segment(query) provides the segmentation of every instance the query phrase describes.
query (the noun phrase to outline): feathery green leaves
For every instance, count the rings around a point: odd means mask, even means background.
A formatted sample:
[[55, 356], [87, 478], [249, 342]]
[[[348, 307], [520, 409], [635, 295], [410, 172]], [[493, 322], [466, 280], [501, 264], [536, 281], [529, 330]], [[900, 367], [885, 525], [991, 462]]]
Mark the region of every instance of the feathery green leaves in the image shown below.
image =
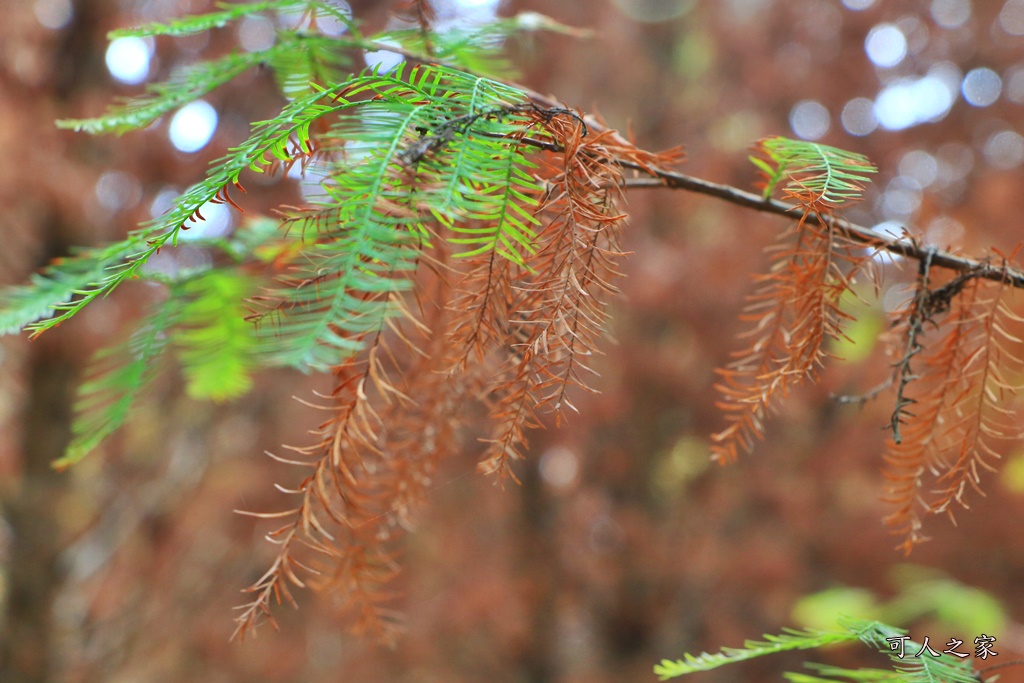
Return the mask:
[[713, 654], [703, 653], [697, 656], [686, 654], [682, 660], [665, 660], [655, 667], [654, 672], [663, 680], [787, 650], [810, 649], [857, 640], [880, 652], [888, 655], [893, 665], [892, 670], [869, 669], [847, 669], [810, 664], [821, 676], [795, 673], [785, 675], [793, 683], [884, 683], [979, 683], [970, 660], [948, 655], [934, 656], [926, 653], [919, 657], [914, 654], [923, 647], [906, 636], [906, 631], [880, 622], [854, 619], [843, 619], [839, 621], [840, 631], [812, 630], [803, 631], [787, 630], [782, 635], [766, 635], [764, 641], [747, 641], [742, 648], [723, 648], [720, 653]]
[[28, 284], [0, 290], [0, 335], [15, 334], [39, 320], [52, 316], [58, 306], [66, 305], [82, 292], [107, 276], [109, 269], [115, 266], [123, 255], [116, 250], [91, 249], [81, 251], [73, 256], [56, 260], [41, 272], [31, 276]]
[[785, 188], [788, 194], [810, 204], [822, 203], [827, 207], [833, 207], [861, 197], [865, 183], [870, 182], [869, 174], [876, 173], [876, 168], [864, 155], [812, 142], [793, 140], [779, 136], [762, 139], [754, 149], [759, 156], [751, 156], [749, 160], [763, 172], [764, 198], [769, 198], [780, 182], [788, 178]]
[[776, 635], [765, 634], [764, 641], [747, 640], [741, 648], [724, 647], [719, 653], [712, 654], [704, 652], [697, 656], [685, 653], [682, 660], [664, 660], [653, 670], [663, 680], [701, 671], [705, 671], [737, 662], [786, 651], [812, 649], [834, 644], [857, 640], [859, 636], [849, 630], [837, 631], [814, 630], [800, 631], [787, 628], [782, 634]]
[[[142, 275], [142, 268], [149, 258], [166, 246], [176, 245], [179, 232], [202, 219], [200, 209], [208, 202], [215, 200], [230, 185], [238, 186], [241, 173], [248, 168], [261, 173], [277, 159], [289, 162], [294, 155], [310, 152], [309, 129], [312, 122], [325, 114], [351, 105], [347, 102], [324, 105], [319, 100], [334, 95], [345, 86], [339, 85], [331, 89], [322, 89], [288, 103], [276, 118], [256, 123], [250, 138], [214, 164], [206, 179], [190, 188], [178, 198], [166, 213], [142, 226], [125, 240], [101, 249], [92, 250], [80, 258], [84, 261], [91, 258], [96, 267], [86, 269], [88, 277], [67, 278], [72, 287], [50, 285], [46, 288], [54, 294], [54, 301], [47, 303], [35, 302], [35, 311], [47, 307], [53, 310], [54, 316], [30, 324], [25, 328], [37, 333], [52, 328], [75, 314], [98, 297], [108, 294], [125, 281]], [[58, 265], [47, 272], [51, 279], [63, 280], [67, 270]]]
[[270, 65], [283, 91], [289, 98], [310, 92], [310, 82], [332, 82], [337, 74], [337, 68], [346, 63], [345, 55], [338, 49], [340, 40], [281, 31], [274, 46], [266, 50], [254, 52], [234, 52], [218, 59], [188, 65], [175, 71], [167, 81], [148, 85], [146, 94], [126, 100], [111, 107], [102, 116], [86, 119], [64, 119], [56, 121], [58, 127], [92, 134], [123, 133], [143, 128], [168, 112], [204, 96], [257, 65]]
[[[180, 70], [139, 97], [118, 104], [98, 118], [61, 121], [59, 125], [93, 133], [122, 133], [147, 126], [164, 114], [215, 89], [255, 65], [269, 65], [289, 99], [277, 116], [253, 124], [249, 138], [212, 164], [205, 179], [181, 194], [165, 214], [144, 224], [121, 241], [54, 262], [26, 286], [0, 291], [0, 334], [27, 329], [37, 334], [60, 323], [131, 278], [163, 280], [170, 292], [129, 339], [98, 354], [80, 394], [72, 446], [58, 465], [73, 464], [121, 425], [138, 394], [151, 381], [153, 364], [169, 347], [178, 353], [190, 395], [222, 401], [247, 391], [253, 367], [283, 365], [321, 372], [356, 352], [395, 315], [409, 314], [397, 294], [408, 290], [424, 249], [440, 238], [452, 243], [462, 258], [494, 254], [525, 267], [534, 249], [534, 215], [541, 191], [521, 140], [534, 123], [525, 94], [513, 87], [452, 68], [437, 66], [400, 67], [386, 74], [372, 68], [343, 79], [336, 78], [346, 47], [372, 48], [379, 43], [359, 37], [350, 23], [348, 36], [330, 37], [303, 30], [278, 30], [275, 45], [261, 52], [232, 54]], [[196, 247], [222, 249], [239, 264], [261, 262], [285, 274], [258, 299], [266, 305], [255, 317], [264, 323], [257, 330], [246, 320], [241, 301], [252, 291], [251, 280], [239, 270], [222, 268], [165, 279], [143, 267], [156, 252], [176, 246], [181, 232], [201, 220], [206, 203], [230, 201], [229, 190], [238, 198], [243, 172], [263, 172], [300, 162], [322, 177], [322, 200], [284, 223], [303, 222], [303, 228], [273, 237], [264, 229], [256, 237], [194, 242]], [[313, 17], [340, 11], [332, 3], [287, 1], [224, 5], [219, 12], [118, 32], [111, 37], [184, 35], [217, 28], [255, 12], [310, 12]], [[483, 68], [508, 33], [546, 27], [504, 19], [476, 32], [446, 32], [430, 44], [445, 58]]]
[[816, 675], [797, 672], [787, 672], [783, 673], [784, 678], [791, 683], [899, 683], [901, 679], [899, 673], [891, 669], [879, 669], [871, 668], [849, 669], [810, 662], [804, 665], [814, 671]]
[[390, 294], [410, 288], [409, 275], [416, 267], [420, 249], [430, 243], [425, 221], [436, 221], [453, 232], [450, 242], [472, 246], [466, 255], [494, 251], [519, 263], [532, 248], [532, 212], [539, 189], [524, 168], [529, 167], [515, 136], [527, 124], [510, 112], [526, 98], [520, 92], [479, 77], [444, 68], [423, 66], [381, 74], [372, 69], [350, 80], [338, 98], [350, 110], [338, 115], [321, 148], [324, 199], [319, 209], [295, 220], [314, 228], [301, 265], [266, 297], [274, 325], [265, 335], [264, 346], [273, 362], [303, 369], [324, 370], [362, 347], [361, 337], [381, 328], [386, 318], [398, 311]]
[[97, 353], [88, 370], [89, 379], [80, 386], [75, 404], [75, 416], [72, 426], [72, 439], [64, 456], [53, 463], [54, 467], [62, 469], [76, 464], [122, 425], [139, 396], [154, 378], [156, 361], [167, 348], [168, 330], [174, 325], [178, 312], [177, 302], [172, 298], [157, 306], [156, 310], [146, 318], [128, 340], [105, 348]]
[[217, 28], [222, 28], [234, 21], [249, 15], [271, 11], [283, 11], [323, 4], [306, 0], [273, 0], [264, 2], [230, 4], [226, 3], [217, 3], [221, 10], [212, 13], [192, 15], [164, 23], [155, 23], [133, 28], [116, 29], [107, 35], [111, 39], [127, 37], [176, 36], [186, 36]]

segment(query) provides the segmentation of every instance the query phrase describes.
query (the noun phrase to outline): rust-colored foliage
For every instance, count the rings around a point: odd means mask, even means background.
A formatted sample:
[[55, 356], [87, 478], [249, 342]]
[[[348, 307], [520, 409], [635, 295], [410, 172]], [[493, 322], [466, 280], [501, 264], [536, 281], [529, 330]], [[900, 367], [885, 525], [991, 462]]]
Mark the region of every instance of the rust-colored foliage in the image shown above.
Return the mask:
[[1011, 403], [1020, 389], [1014, 382], [1021, 374], [1020, 352], [1012, 348], [1022, 340], [1011, 330], [1022, 321], [1009, 305], [1014, 291], [1004, 282], [985, 280], [970, 272], [959, 275], [939, 287], [930, 288], [931, 263], [922, 260], [914, 298], [896, 314], [900, 357], [896, 364], [897, 399], [887, 457], [887, 501], [896, 508], [886, 520], [904, 539], [900, 546], [908, 554], [916, 544], [927, 540], [922, 531], [923, 513], [947, 513], [954, 522], [953, 507], [969, 508], [966, 497], [970, 490], [982, 496], [981, 471], [994, 471], [992, 461], [1000, 458], [995, 443], [1022, 438], [1024, 431]]
[[[995, 442], [1020, 439], [1024, 434], [1011, 402], [1019, 390], [1014, 381], [1021, 375], [1020, 353], [1011, 347], [1022, 342], [1012, 330], [1022, 319], [1010, 307], [1010, 272], [1005, 265], [1012, 257], [1003, 257], [1001, 270], [986, 263], [963, 270], [940, 286], [933, 286], [933, 260], [937, 253], [909, 240], [921, 256], [915, 295], [894, 317], [894, 337], [899, 340], [894, 367], [895, 404], [888, 443], [885, 500], [895, 508], [885, 521], [904, 539], [899, 547], [907, 552], [924, 540], [922, 516], [926, 513], [947, 513], [952, 519], [954, 506], [968, 507], [968, 492], [980, 493], [981, 471], [993, 471], [993, 461], [1000, 457]], [[744, 336], [749, 342], [720, 373], [721, 407], [730, 425], [712, 437], [714, 457], [722, 463], [733, 461], [741, 451], [748, 453], [764, 434], [765, 420], [794, 385], [814, 378], [828, 356], [825, 342], [840, 339], [850, 316], [839, 307], [855, 276], [862, 270], [873, 276], [873, 254], [862, 238], [854, 242], [835, 219], [835, 203], [828, 200], [819, 179], [797, 170], [789, 174], [788, 197], [803, 209], [802, 218], [774, 245], [770, 272], [754, 277], [759, 286], [741, 319], [753, 326]], [[775, 158], [777, 168], [755, 159], [764, 172], [764, 186], [770, 191], [783, 177], [789, 158]], [[855, 179], [843, 192], [856, 193], [859, 187]]]
[[[297, 507], [278, 513], [252, 515], [286, 522], [267, 536], [279, 548], [270, 569], [248, 591], [254, 596], [237, 617], [237, 635], [245, 636], [264, 618], [271, 620], [272, 603], [292, 602], [291, 587], [310, 585], [335, 597], [357, 632], [391, 643], [400, 629], [386, 585], [397, 571], [391, 540], [413, 524], [413, 511], [428, 490], [434, 470], [457, 441], [457, 428], [468, 401], [482, 399], [493, 425], [480, 461], [481, 471], [515, 479], [511, 464], [523, 457], [525, 431], [540, 425], [539, 412], [561, 413], [573, 408], [569, 388], [587, 389], [588, 357], [595, 355], [618, 272], [618, 231], [624, 217], [616, 207], [623, 184], [618, 159], [637, 166], [674, 164], [681, 156], [676, 149], [659, 156], [637, 150], [612, 131], [589, 134], [583, 120], [569, 112], [532, 107], [522, 109], [532, 120], [523, 128], [542, 132], [544, 141], [525, 138], [520, 143], [537, 147], [537, 178], [544, 183], [544, 195], [534, 215], [539, 222], [529, 263], [518, 263], [491, 250], [460, 259], [450, 255], [444, 223], [422, 222], [433, 238], [422, 241], [415, 293], [380, 292], [400, 314], [359, 332], [336, 330], [366, 348], [333, 369], [335, 390], [310, 406], [328, 413], [310, 446], [288, 447], [294, 455], [274, 459], [312, 470], [295, 488], [281, 490], [298, 497]], [[322, 209], [296, 210], [285, 220], [307, 239], [318, 240]], [[412, 188], [421, 180], [414, 166], [436, 150], [432, 148], [419, 152], [409, 168], [395, 169]], [[289, 314], [286, 302], [259, 299], [257, 316]], [[321, 282], [283, 278], [291, 287], [315, 291]], [[415, 210], [411, 207], [387, 207], [391, 212]]]
[[[734, 353], [735, 360], [718, 372], [722, 380], [716, 385], [723, 397], [717, 404], [724, 412], [729, 425], [713, 436], [713, 457], [721, 463], [732, 462], [741, 452], [750, 452], [757, 440], [763, 437], [766, 420], [792, 387], [808, 379], [813, 380], [828, 355], [825, 343], [843, 337], [842, 327], [851, 317], [839, 307], [844, 294], [852, 291], [852, 279], [871, 263], [871, 254], [837, 228], [833, 220], [835, 205], [821, 189], [813, 186], [813, 179], [798, 171], [790, 174], [786, 195], [804, 209], [800, 220], [780, 235], [778, 243], [771, 248], [772, 264], [768, 272], [753, 277], [758, 286], [741, 318], [753, 327], [741, 336], [749, 340], [745, 348]], [[772, 177], [764, 165], [762, 187], [772, 188], [786, 168], [781, 161]], [[758, 151], [764, 153], [763, 142]]]

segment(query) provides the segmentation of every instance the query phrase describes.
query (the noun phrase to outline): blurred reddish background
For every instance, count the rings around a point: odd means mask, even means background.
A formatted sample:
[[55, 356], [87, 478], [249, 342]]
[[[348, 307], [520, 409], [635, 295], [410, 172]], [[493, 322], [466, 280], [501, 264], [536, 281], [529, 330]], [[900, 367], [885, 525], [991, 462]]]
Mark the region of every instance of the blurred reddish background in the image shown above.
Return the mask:
[[[61, 475], [48, 468], [67, 443], [72, 392], [91, 353], [135, 315], [152, 291], [130, 286], [33, 342], [9, 336], [0, 352], [0, 681], [98, 682], [643, 681], [659, 659], [718, 648], [797, 624], [806, 595], [845, 586], [868, 589], [882, 602], [902, 593], [894, 568], [904, 562], [882, 523], [882, 449], [891, 396], [859, 408], [837, 404], [829, 395], [862, 391], [886, 376], [888, 360], [871, 335], [884, 328], [883, 307], [915, 270], [887, 266], [882, 298], [862, 311], [861, 345], [788, 400], [755, 454], [725, 469], [708, 463], [708, 435], [720, 428], [712, 370], [728, 360], [751, 272], [767, 266], [763, 249], [784, 225], [778, 220], [680, 191], [636, 190], [629, 195], [628, 272], [599, 367], [601, 394], [577, 397], [582, 415], [534, 435], [520, 485], [500, 486], [474, 471], [477, 448], [471, 428], [442, 470], [403, 552], [398, 607], [406, 614], [407, 634], [393, 651], [351, 638], [318, 596], [300, 592], [301, 610], [279, 609], [280, 633], [267, 628], [243, 644], [228, 643], [238, 591], [264, 572], [272, 551], [261, 539], [265, 526], [230, 511], [281, 507], [272, 483], [290, 484], [295, 472], [260, 455], [283, 442], [299, 443], [316, 418], [294, 400], [322, 382], [285, 373], [264, 375], [248, 398], [224, 407], [184, 399], [172, 372], [138, 409], [130, 427], [84, 463]], [[534, 34], [509, 46], [528, 86], [603, 117], [650, 150], [686, 145], [689, 174], [750, 189], [754, 180], [746, 148], [765, 134], [805, 137], [867, 154], [881, 169], [864, 202], [845, 215], [865, 225], [905, 225], [929, 243], [977, 254], [1019, 244], [1024, 203], [1024, 3], [1020, 0], [722, 0], [599, 0], [575, 3], [503, 2], [502, 15], [532, 9], [595, 32], [591, 40]], [[75, 246], [115, 240], [148, 217], [160, 193], [187, 188], [224, 149], [244, 139], [249, 121], [270, 116], [281, 103], [266, 73], [249, 74], [208, 98], [220, 117], [212, 141], [194, 154], [178, 151], [168, 141], [168, 120], [124, 138], [94, 138], [55, 129], [54, 118], [96, 116], [112, 99], [141, 91], [114, 78], [105, 61], [107, 30], [213, 8], [206, 0], [29, 0], [4, 3], [0, 32], [0, 146], [10, 157], [0, 167], [0, 279], [10, 285]], [[991, 625], [1000, 662], [1024, 656], [1023, 452], [1013, 443], [968, 514], [928, 520], [932, 540], [909, 558], [997, 598], [1005, 614], [995, 623], [982, 600], [957, 607]], [[164, 79], [176, 65], [233, 49], [240, 37], [232, 26], [198, 38], [157, 40], [146, 80]], [[792, 654], [701, 675], [704, 681], [775, 680], [804, 660]], [[976, 634], [930, 613], [907, 625], [915, 638], [972, 640]], [[250, 212], [296, 198], [295, 184], [283, 181], [247, 196]], [[387, 6], [366, 1], [350, 3], [369, 30], [384, 26]], [[884, 659], [853, 651], [816, 657], [879, 667]], [[481, 1], [449, 7], [462, 13], [495, 7]], [[1024, 671], [1010, 667], [1000, 680], [1024, 680]]]

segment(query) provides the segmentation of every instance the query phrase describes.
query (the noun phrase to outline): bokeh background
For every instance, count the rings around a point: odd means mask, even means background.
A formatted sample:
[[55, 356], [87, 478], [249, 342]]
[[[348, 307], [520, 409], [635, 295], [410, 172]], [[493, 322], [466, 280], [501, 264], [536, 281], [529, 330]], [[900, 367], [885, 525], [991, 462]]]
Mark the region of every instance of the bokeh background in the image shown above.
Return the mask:
[[[842, 360], [790, 397], [755, 454], [725, 468], [708, 462], [708, 435], [723, 426], [714, 404], [713, 369], [729, 360], [750, 275], [768, 264], [763, 249], [784, 226], [779, 220], [678, 191], [642, 189], [628, 195], [627, 272], [599, 367], [598, 394], [577, 397], [582, 415], [535, 434], [518, 484], [499, 485], [475, 472], [473, 429], [453, 449], [402, 551], [398, 606], [406, 615], [406, 634], [393, 651], [353, 638], [317, 596], [300, 592], [300, 610], [279, 609], [280, 633], [267, 628], [243, 644], [229, 642], [239, 590], [263, 573], [273, 550], [261, 540], [266, 525], [232, 513], [233, 508], [277, 510], [283, 500], [271, 485], [291, 483], [296, 473], [261, 454], [283, 442], [299, 443], [316, 418], [294, 400], [324, 383], [283, 372], [262, 376], [250, 396], [226, 406], [185, 399], [172, 371], [138, 407], [130, 427], [81, 465], [59, 475], [48, 466], [67, 444], [74, 389], [91, 354], [126, 325], [155, 293], [147, 285], [129, 286], [31, 343], [23, 336], [0, 340], [0, 679], [4, 683], [444, 681], [551, 682], [649, 681], [656, 661], [741, 642], [790, 625], [824, 625], [842, 612], [895, 619], [934, 644], [986, 634], [997, 637], [998, 663], [1024, 657], [1024, 451], [1012, 444], [967, 513], [927, 520], [933, 540], [905, 559], [884, 526], [882, 454], [891, 396], [857, 407], [831, 401], [831, 394], [862, 392], [887, 375], [889, 362], [875, 336], [885, 330], [884, 310], [899, 301], [915, 267], [888, 263], [879, 297], [869, 294]], [[534, 10], [594, 32], [591, 38], [536, 34], [509, 43], [523, 83], [629, 131], [644, 148], [687, 147], [687, 173], [749, 189], [756, 178], [746, 151], [761, 136], [778, 134], [815, 140], [868, 154], [881, 170], [864, 201], [845, 216], [886, 231], [907, 228], [930, 244], [982, 255], [992, 246], [1008, 252], [1024, 238], [1024, 0], [594, 0], [571, 2], [455, 0], [437, 5], [446, 22]], [[267, 73], [249, 73], [184, 114], [122, 138], [94, 138], [55, 129], [55, 118], [88, 116], [198, 58], [266, 45], [268, 25], [248, 22], [194, 38], [121, 43], [108, 51], [107, 30], [212, 9], [206, 0], [0, 0], [0, 283], [13, 284], [74, 247], [116, 240], [201, 176], [208, 163], [282, 103]], [[700, 675], [704, 681], [777, 680], [804, 659], [794, 654]], [[251, 212], [299, 197], [297, 182], [281, 179], [246, 197]], [[387, 25], [389, 4], [352, 0], [352, 10], [370, 31]], [[884, 658], [850, 648], [816, 659], [880, 667]], [[1002, 670], [1001, 681], [1024, 680], [1024, 667]], [[225, 212], [216, 229], [231, 230], [241, 217]], [[204, 258], [184, 249], [172, 261]]]

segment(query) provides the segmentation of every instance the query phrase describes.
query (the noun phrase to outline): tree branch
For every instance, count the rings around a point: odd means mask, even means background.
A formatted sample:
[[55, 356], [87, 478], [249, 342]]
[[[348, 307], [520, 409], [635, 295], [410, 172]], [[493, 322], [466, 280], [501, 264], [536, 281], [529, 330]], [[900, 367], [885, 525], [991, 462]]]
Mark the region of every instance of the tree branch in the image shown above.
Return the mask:
[[[818, 224], [826, 223], [854, 241], [898, 255], [920, 261], [930, 257], [932, 266], [970, 274], [975, 277], [1006, 283], [1016, 288], [1024, 288], [1024, 272], [1005, 263], [998, 265], [957, 255], [929, 246], [922, 245], [912, 238], [883, 234], [841, 218], [823, 217], [813, 212], [805, 220]], [[631, 188], [646, 188], [667, 187], [711, 196], [742, 207], [799, 220], [805, 210], [801, 207], [745, 191], [729, 185], [719, 184], [677, 172], [620, 159], [612, 159], [618, 165], [648, 176], [625, 179], [624, 186]], [[619, 144], [635, 147], [635, 145], [588, 114], [582, 118], [586, 126], [594, 133], [607, 133], [613, 136]], [[516, 87], [524, 89], [533, 100], [546, 107], [564, 109], [564, 105], [516, 84]], [[525, 138], [522, 142], [553, 151], [551, 143]]]
[[[922, 245], [911, 237], [881, 234], [865, 227], [837, 217], [824, 217], [812, 212], [805, 220], [817, 224], [827, 223], [853, 241], [897, 255], [919, 261], [929, 258], [931, 266], [969, 274], [975, 277], [1001, 282], [1024, 289], [1024, 272], [1005, 263], [998, 265], [957, 255], [929, 246]], [[677, 172], [618, 159], [610, 159], [622, 167], [631, 169], [648, 176], [624, 179], [624, 186], [630, 188], [646, 188], [667, 187], [711, 196], [742, 207], [799, 220], [804, 212], [803, 208], [742, 190], [732, 186], [712, 182]], [[619, 145], [635, 147], [634, 143], [608, 127], [592, 115], [581, 115], [580, 120], [591, 133], [610, 135]], [[542, 108], [574, 111], [565, 104], [515, 82], [506, 81], [507, 84], [524, 92], [533, 103]], [[372, 43], [371, 48], [392, 51], [407, 58], [427, 63], [436, 62], [435, 58], [391, 45]], [[551, 151], [562, 151], [558, 146], [546, 141], [524, 137], [523, 143]]]
[[[960, 256], [929, 246], [924, 246], [913, 240], [875, 232], [871, 229], [840, 218], [830, 217], [823, 218], [817, 214], [812, 214], [806, 219], [813, 223], [827, 223], [852, 240], [902, 256], [920, 261], [930, 257], [932, 267], [939, 267], [965, 273], [970, 272], [972, 276], [1006, 283], [1018, 288], [1024, 288], [1024, 272], [1006, 265], [997, 265]], [[796, 219], [801, 217], [803, 208], [741, 190], [732, 186], [715, 183], [676, 172], [653, 168], [647, 168], [628, 162], [618, 162], [624, 167], [646, 173], [651, 177], [627, 179], [625, 186], [633, 188], [668, 187], [712, 196], [743, 207]]]

